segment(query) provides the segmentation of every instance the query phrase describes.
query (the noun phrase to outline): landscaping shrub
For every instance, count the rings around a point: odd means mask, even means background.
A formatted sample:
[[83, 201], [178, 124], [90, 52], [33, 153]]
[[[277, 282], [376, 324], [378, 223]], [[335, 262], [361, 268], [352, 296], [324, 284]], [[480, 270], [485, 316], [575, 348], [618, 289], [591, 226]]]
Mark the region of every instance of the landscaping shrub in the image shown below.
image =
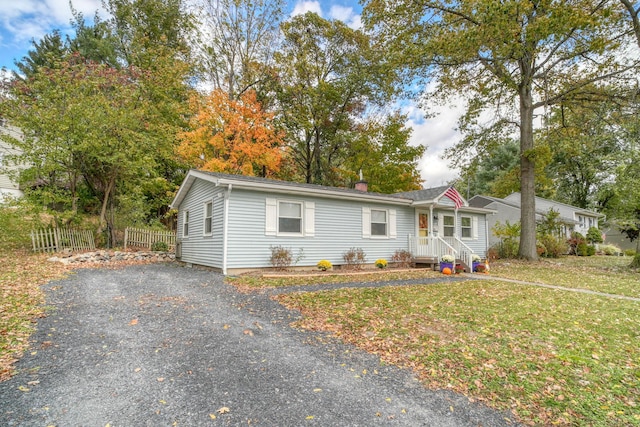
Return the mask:
[[362, 248], [350, 248], [349, 250], [343, 253], [343, 259], [348, 269], [355, 269], [357, 270], [362, 268], [362, 266], [366, 261], [366, 256]]
[[638, 254], [635, 254], [633, 259], [629, 267], [637, 269], [640, 268], [640, 253], [636, 253]]
[[278, 245], [278, 246], [270, 246], [271, 253], [270, 262], [272, 266], [279, 270], [282, 270], [290, 267], [293, 261], [293, 256], [291, 250], [282, 246]]
[[601, 252], [605, 255], [612, 256], [616, 256], [622, 253], [622, 250], [618, 247], [612, 244], [607, 244], [605, 245], [600, 245], [599, 248]]
[[594, 227], [590, 227], [587, 232], [586, 237], [587, 242], [591, 244], [599, 243], [603, 243], [602, 234], [598, 228]]
[[584, 237], [581, 233], [577, 232], [572, 232], [570, 237], [567, 241], [567, 242], [569, 246], [569, 254], [572, 255], [578, 255], [578, 249], [577, 251], [578, 246], [582, 243], [586, 243], [586, 241]]
[[548, 235], [541, 236], [539, 240], [541, 245], [540, 248], [543, 249], [541, 256], [548, 258], [557, 258], [561, 256], [566, 254], [568, 250], [568, 246], [565, 240], [559, 237], [553, 235], [547, 234]]
[[628, 249], [624, 251], [624, 255], [626, 256], [630, 256], [632, 257], [636, 255], [636, 251], [633, 249]]
[[168, 249], [168, 244], [164, 242], [155, 242], [151, 245], [151, 249], [152, 251], [163, 252], [167, 252], [169, 248]]
[[406, 268], [411, 267], [413, 258], [411, 252], [401, 249], [397, 249], [390, 259], [394, 262], [397, 267], [402, 268]]
[[581, 256], [594, 256], [596, 251], [594, 246], [590, 245], [589, 246], [586, 242], [583, 242], [579, 243], [576, 249], [576, 255]]
[[494, 233], [501, 241], [492, 247], [497, 255], [497, 258], [516, 258], [518, 255], [520, 233], [521, 227], [519, 221], [511, 225], [507, 220], [504, 224], [498, 222], [493, 228]]

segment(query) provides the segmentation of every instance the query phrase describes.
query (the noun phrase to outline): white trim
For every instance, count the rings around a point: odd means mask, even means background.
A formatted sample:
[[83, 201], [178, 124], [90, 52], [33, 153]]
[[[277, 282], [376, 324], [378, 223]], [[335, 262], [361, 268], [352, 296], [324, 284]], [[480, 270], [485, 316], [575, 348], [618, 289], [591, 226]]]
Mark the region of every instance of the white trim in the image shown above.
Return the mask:
[[305, 201], [304, 204], [304, 211], [303, 215], [304, 221], [304, 237], [315, 237], [315, 202]]
[[[277, 236], [296, 237], [304, 237], [305, 224], [304, 223], [305, 211], [304, 213], [305, 202], [297, 200], [279, 199], [277, 201]], [[280, 203], [285, 203], [296, 204], [300, 206], [300, 232], [284, 232], [280, 231]], [[292, 217], [285, 217], [288, 218], [294, 218]]]
[[224, 198], [224, 203], [223, 226], [223, 264], [222, 269], [224, 275], [227, 275], [227, 269], [228, 247], [228, 238], [229, 216], [229, 211], [230, 197], [232, 189], [232, 184], [229, 184], [227, 188], [227, 192]]
[[273, 198], [265, 198], [265, 235], [269, 236], [273, 236], [277, 235], [277, 223], [278, 219], [277, 214], [277, 200]]
[[[213, 217], [214, 205], [213, 200], [208, 200], [210, 201], [205, 201], [203, 204], [203, 236], [212, 236], [213, 232]], [[207, 205], [211, 204], [211, 216], [207, 218]], [[206, 230], [207, 219], [209, 219], [210, 223], [210, 230], [208, 233]]]
[[396, 210], [394, 209], [389, 209], [388, 212], [388, 230], [389, 238], [394, 239], [398, 238], [397, 237]]
[[371, 209], [367, 207], [362, 207], [362, 237], [365, 238], [371, 238]]
[[[465, 215], [461, 214], [460, 217], [460, 238], [463, 240], [473, 240], [474, 236], [474, 224], [473, 217], [469, 215]], [[468, 217], [469, 221], [469, 226], [467, 227], [463, 227], [463, 219]], [[469, 236], [464, 236], [463, 232], [463, 228], [469, 230]]]
[[[189, 210], [187, 209], [183, 211], [182, 226], [181, 228], [182, 238], [189, 238], [189, 227], [190, 229]], [[187, 227], [187, 232], [185, 235], [185, 223]]]
[[[372, 239], [388, 239], [390, 235], [389, 218], [390, 217], [388, 209], [370, 208], [370, 219], [369, 223], [370, 237]], [[373, 211], [381, 212], [385, 212], [385, 235], [374, 235], [372, 231], [373, 221]], [[377, 222], [374, 224], [382, 224]]]

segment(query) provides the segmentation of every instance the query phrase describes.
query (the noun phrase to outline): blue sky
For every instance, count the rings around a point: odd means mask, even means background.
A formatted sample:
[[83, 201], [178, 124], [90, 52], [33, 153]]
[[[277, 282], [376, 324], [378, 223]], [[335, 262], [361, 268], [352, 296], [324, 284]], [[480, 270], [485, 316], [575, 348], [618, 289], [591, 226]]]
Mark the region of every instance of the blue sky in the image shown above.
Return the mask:
[[[58, 29], [64, 34], [71, 32], [70, 20], [72, 16], [68, 0], [0, 0], [0, 68], [15, 69], [14, 62], [26, 55], [31, 46], [31, 39], [39, 40], [54, 29]], [[427, 145], [426, 155], [421, 159], [419, 168], [426, 188], [442, 185], [457, 176], [457, 171], [450, 169], [447, 161], [442, 159], [443, 150], [451, 146], [460, 139], [460, 135], [454, 130], [457, 119], [462, 111], [460, 106], [442, 109], [437, 117], [425, 121], [423, 112], [413, 103], [404, 103], [400, 109], [409, 116], [408, 126], [413, 128], [411, 143]], [[360, 17], [361, 7], [356, 0], [290, 0], [288, 12], [291, 16], [313, 11], [327, 19], [340, 19], [352, 27], [357, 28], [361, 25]], [[93, 17], [96, 11], [101, 9], [101, 0], [72, 0], [73, 7], [88, 18]]]

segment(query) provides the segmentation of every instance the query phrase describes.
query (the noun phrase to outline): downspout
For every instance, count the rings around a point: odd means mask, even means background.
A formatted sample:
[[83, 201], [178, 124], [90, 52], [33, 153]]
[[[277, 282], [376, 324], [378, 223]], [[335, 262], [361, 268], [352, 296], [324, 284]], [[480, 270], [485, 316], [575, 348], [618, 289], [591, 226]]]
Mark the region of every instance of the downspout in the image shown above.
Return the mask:
[[228, 184], [227, 192], [224, 198], [224, 210], [223, 219], [224, 217], [223, 226], [223, 250], [222, 271], [225, 276], [227, 275], [227, 263], [228, 241], [229, 207], [230, 196], [232, 189], [232, 184]]

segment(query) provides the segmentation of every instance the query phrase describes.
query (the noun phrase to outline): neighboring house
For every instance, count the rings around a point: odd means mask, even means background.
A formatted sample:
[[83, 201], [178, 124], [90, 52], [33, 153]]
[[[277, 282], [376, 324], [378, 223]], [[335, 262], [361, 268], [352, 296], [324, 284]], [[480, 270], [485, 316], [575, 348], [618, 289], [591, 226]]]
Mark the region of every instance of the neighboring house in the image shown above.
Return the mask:
[[315, 267], [318, 261], [326, 259], [336, 266], [344, 264], [342, 254], [351, 248], [362, 248], [369, 264], [382, 257], [388, 261], [397, 250], [411, 251], [417, 261], [437, 262], [439, 256], [449, 252], [469, 265], [473, 254], [484, 257], [487, 247], [486, 209], [469, 207], [462, 198], [460, 208], [456, 209], [453, 200], [445, 196], [446, 187], [388, 195], [366, 192], [366, 183], [362, 181], [356, 184], [356, 189], [350, 189], [289, 182], [253, 177], [190, 170], [170, 206], [178, 210], [178, 241], [175, 256], [184, 262], [213, 267], [228, 275], [252, 269], [270, 267], [271, 247], [281, 246], [290, 249], [294, 257], [300, 257], [296, 267]]
[[[562, 224], [562, 231], [568, 239], [573, 231], [578, 232], [585, 236], [590, 227], [599, 227], [599, 220], [605, 217], [605, 215], [592, 211], [539, 197], [535, 197], [536, 216], [536, 220], [541, 220], [544, 215], [548, 214], [551, 209], [559, 213], [559, 220]], [[469, 205], [475, 207], [495, 210], [495, 215], [490, 215], [488, 218], [489, 229], [492, 230], [497, 223], [505, 224], [508, 221], [511, 225], [520, 221], [520, 193], [516, 192], [511, 194], [503, 199], [488, 196], [476, 195], [469, 200]], [[492, 246], [500, 241], [492, 231], [489, 238], [489, 245]]]
[[[23, 193], [20, 188], [13, 175], [21, 168], [18, 166], [12, 165], [8, 158], [13, 155], [20, 154], [20, 151], [4, 141], [0, 138], [0, 204], [4, 201], [6, 197], [22, 197]], [[7, 134], [20, 138], [20, 133], [16, 128], [6, 125], [0, 117], [0, 133]]]

